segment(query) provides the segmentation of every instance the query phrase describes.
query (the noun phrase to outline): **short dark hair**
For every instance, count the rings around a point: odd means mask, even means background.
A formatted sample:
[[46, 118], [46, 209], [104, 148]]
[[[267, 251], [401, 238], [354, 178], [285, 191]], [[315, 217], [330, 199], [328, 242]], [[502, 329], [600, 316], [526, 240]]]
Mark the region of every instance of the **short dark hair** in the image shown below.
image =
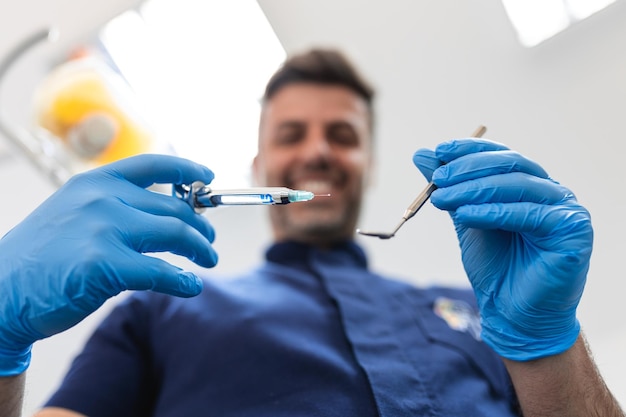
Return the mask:
[[279, 90], [288, 85], [296, 83], [313, 83], [344, 86], [348, 88], [365, 100], [370, 114], [371, 121], [373, 121], [373, 113], [372, 104], [374, 96], [374, 88], [362, 77], [348, 58], [338, 50], [314, 48], [302, 53], [293, 55], [286, 60], [270, 79], [267, 84], [263, 98], [264, 103], [271, 99]]

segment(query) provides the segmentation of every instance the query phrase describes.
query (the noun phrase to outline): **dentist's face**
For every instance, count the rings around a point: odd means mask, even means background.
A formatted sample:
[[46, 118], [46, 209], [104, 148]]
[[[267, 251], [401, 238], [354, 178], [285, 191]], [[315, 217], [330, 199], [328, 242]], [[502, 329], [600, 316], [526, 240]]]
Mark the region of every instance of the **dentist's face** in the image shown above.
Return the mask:
[[265, 105], [261, 116], [258, 153], [254, 161], [253, 169], [258, 186], [283, 186], [295, 189], [310, 191], [316, 194], [330, 194], [330, 197], [316, 197], [312, 201], [272, 207], [270, 213], [274, 235], [277, 241], [293, 240], [321, 245], [352, 238], [361, 206], [362, 196], [368, 180], [368, 171], [371, 161], [371, 137], [368, 107], [363, 99], [346, 87], [309, 83], [285, 85]]

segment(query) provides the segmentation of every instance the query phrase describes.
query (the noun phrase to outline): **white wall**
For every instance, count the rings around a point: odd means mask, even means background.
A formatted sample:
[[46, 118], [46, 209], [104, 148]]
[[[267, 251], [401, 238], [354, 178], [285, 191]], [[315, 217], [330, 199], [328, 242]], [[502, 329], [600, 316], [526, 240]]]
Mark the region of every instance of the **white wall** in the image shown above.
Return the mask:
[[[626, 362], [621, 355], [626, 349], [626, 326], [620, 306], [625, 288], [621, 256], [625, 248], [626, 222], [622, 217], [626, 207], [621, 160], [624, 154], [626, 95], [626, 0], [619, 0], [616, 4], [534, 49], [520, 47], [499, 1], [465, 2], [446, 0], [390, 0], [386, 1], [328, 0], [258, 0], [289, 53], [311, 45], [335, 45], [346, 49], [378, 88], [378, 175], [361, 222], [362, 227], [387, 229], [395, 225], [404, 209], [425, 183], [410, 161], [416, 148], [435, 145], [439, 141], [469, 134], [479, 123], [489, 126], [487, 137], [505, 143], [542, 163], [554, 178], [573, 189], [582, 203], [592, 212], [596, 234], [591, 271], [579, 315], [601, 371], [618, 399], [626, 405]], [[446, 215], [427, 205], [393, 240], [381, 241], [359, 238], [371, 254], [373, 267], [421, 285], [436, 282], [463, 286], [465, 282], [454, 232]], [[216, 246], [222, 258], [216, 272], [229, 273], [244, 269], [258, 260], [261, 249], [269, 239], [263, 208], [226, 209], [210, 214], [219, 234]], [[35, 345], [33, 363], [29, 372], [26, 410], [29, 414], [48, 394], [93, 326], [112, 303], [74, 329]], [[3, 191], [0, 233], [7, 231], [53, 190], [23, 159], [0, 140], [0, 185]], [[88, 20], [91, 12], [77, 0], [25, 0], [18, 2], [0, 1], [0, 53], [30, 29], [26, 23], [58, 19], [67, 22]], [[35, 61], [13, 76], [12, 86], [0, 97], [9, 103], [17, 121], [25, 122], [26, 92], [19, 89], [39, 70]], [[93, 13], [95, 22], [123, 6], [124, 1], [106, 1]]]

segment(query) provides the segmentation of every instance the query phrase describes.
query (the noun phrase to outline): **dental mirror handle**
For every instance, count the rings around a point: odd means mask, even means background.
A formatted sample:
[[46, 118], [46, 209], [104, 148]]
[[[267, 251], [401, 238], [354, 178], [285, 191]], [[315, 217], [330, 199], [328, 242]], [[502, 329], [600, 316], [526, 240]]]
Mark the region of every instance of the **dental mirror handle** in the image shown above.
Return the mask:
[[[438, 187], [431, 181], [426, 187], [406, 209], [400, 221], [393, 231], [389, 233], [375, 232], [371, 232], [358, 229], [355, 231], [361, 235], [368, 236], [377, 237], [381, 239], [389, 239], [394, 236], [404, 223], [416, 214], [429, 198], [433, 191]], [[472, 133], [471, 137], [480, 138], [487, 130], [485, 126], [481, 125]]]
[[[428, 199], [434, 190], [438, 187], [434, 184], [431, 180], [426, 187], [416, 198], [409, 206], [405, 211], [402, 217], [405, 221], [413, 217], [417, 212], [425, 203]], [[486, 132], [486, 127], [482, 125], [475, 130], [470, 137], [479, 138]]]

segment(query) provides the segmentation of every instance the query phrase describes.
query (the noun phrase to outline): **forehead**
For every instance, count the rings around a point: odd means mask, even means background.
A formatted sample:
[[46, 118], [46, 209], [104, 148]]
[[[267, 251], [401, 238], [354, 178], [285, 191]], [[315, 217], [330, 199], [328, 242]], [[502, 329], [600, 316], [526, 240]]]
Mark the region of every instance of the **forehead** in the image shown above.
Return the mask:
[[264, 105], [261, 121], [265, 124], [278, 124], [289, 121], [316, 122], [345, 121], [360, 129], [367, 129], [369, 117], [368, 107], [364, 99], [354, 92], [346, 87], [340, 86], [309, 83], [299, 83], [288, 85], [282, 88], [269, 100]]

